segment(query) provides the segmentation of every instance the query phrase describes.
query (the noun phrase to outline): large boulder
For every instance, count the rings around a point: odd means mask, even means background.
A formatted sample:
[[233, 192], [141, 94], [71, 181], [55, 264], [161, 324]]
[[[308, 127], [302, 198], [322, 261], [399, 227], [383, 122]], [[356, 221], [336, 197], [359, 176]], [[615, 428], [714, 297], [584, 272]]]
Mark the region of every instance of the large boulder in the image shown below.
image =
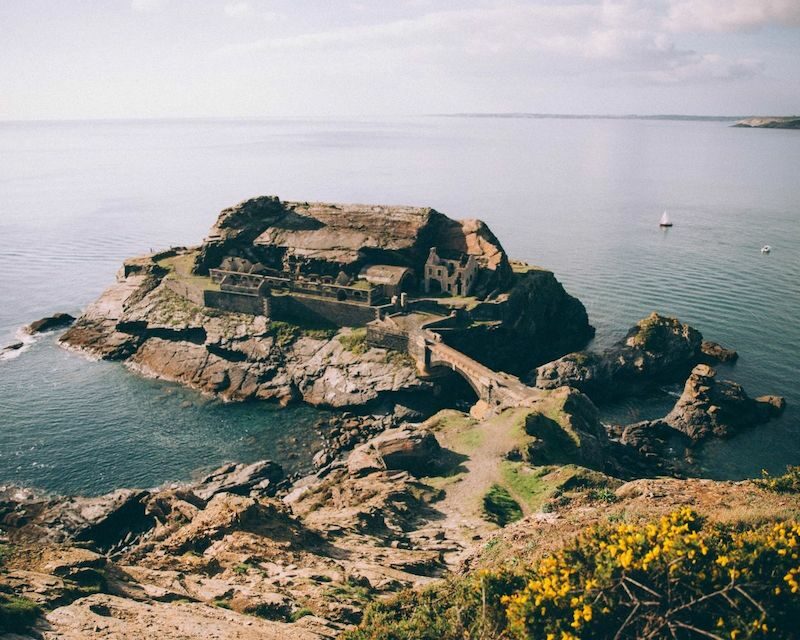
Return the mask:
[[430, 472], [431, 466], [435, 464], [441, 451], [439, 443], [431, 432], [421, 430], [399, 429], [389, 429], [366, 443], [354, 449], [348, 460], [348, 470], [351, 475], [365, 475], [374, 471], [385, 470], [403, 470], [419, 474]]
[[759, 399], [751, 399], [740, 385], [731, 381], [716, 379], [716, 371], [708, 365], [699, 364], [693, 370], [684, 387], [683, 393], [672, 410], [664, 419], [669, 426], [685, 434], [695, 442], [705, 439], [710, 436], [728, 437], [747, 427], [765, 422], [782, 411], [784, 404], [782, 400], [770, 396]]
[[499, 298], [506, 298], [501, 323], [476, 323], [466, 330], [448, 333], [445, 337], [448, 344], [492, 368], [520, 375], [527, 373], [532, 366], [546, 362], [563, 354], [584, 347], [594, 334], [594, 328], [590, 325], [585, 307], [579, 300], [568, 293], [552, 272], [541, 269], [528, 267], [526, 271], [515, 274], [514, 284], [510, 291]]

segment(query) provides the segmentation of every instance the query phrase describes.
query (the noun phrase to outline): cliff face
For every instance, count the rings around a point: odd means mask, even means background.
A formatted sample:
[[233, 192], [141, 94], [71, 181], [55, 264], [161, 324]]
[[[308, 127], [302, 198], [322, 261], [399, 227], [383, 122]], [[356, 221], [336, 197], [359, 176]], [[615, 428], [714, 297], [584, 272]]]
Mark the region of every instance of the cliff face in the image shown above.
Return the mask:
[[541, 270], [532, 270], [515, 275], [515, 282], [508, 295], [502, 324], [480, 324], [446, 339], [452, 346], [491, 367], [518, 375], [524, 374], [532, 367], [584, 346], [594, 336], [594, 329], [589, 323], [585, 308], [580, 300], [568, 294], [552, 272]]
[[193, 304], [172, 291], [155, 272], [145, 275], [135, 274], [122, 279], [107, 290], [61, 338], [62, 345], [100, 358], [125, 361], [130, 368], [144, 375], [177, 382], [229, 400], [276, 400], [284, 403], [301, 399], [311, 404], [338, 407], [363, 405], [404, 392], [426, 389], [430, 386], [417, 378], [415, 368], [400, 358], [391, 358], [384, 349], [369, 349], [360, 354], [349, 350], [334, 331], [307, 330], [279, 323], [270, 323], [265, 317], [220, 312]]
[[341, 269], [354, 273], [366, 264], [377, 263], [409, 266], [421, 275], [430, 247], [473, 255], [487, 272], [478, 284], [479, 294], [506, 287], [512, 278], [509, 262], [498, 240], [484, 223], [478, 220], [455, 221], [431, 208], [345, 204], [283, 202], [271, 195], [245, 201], [222, 212], [203, 245], [195, 265], [195, 273], [202, 274], [217, 266], [225, 256], [235, 256], [279, 270], [297, 262], [306, 264], [310, 271], [323, 274]]

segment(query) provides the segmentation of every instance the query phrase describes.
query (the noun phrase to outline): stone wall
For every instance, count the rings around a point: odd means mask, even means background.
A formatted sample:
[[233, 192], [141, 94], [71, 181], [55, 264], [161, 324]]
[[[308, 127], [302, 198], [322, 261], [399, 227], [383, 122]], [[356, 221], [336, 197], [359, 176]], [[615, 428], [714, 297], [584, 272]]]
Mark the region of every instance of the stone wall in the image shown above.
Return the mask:
[[280, 295], [269, 298], [270, 319], [276, 320], [293, 321], [302, 320], [333, 324], [337, 326], [362, 326], [378, 317], [376, 308], [354, 303], [344, 302], [301, 295], [294, 293], [289, 295]]
[[203, 304], [208, 307], [220, 309], [224, 311], [269, 316], [271, 311], [268, 300], [259, 296], [223, 291], [204, 290], [204, 303]]
[[367, 325], [366, 332], [366, 341], [368, 345], [383, 348], [404, 352], [408, 352], [408, 336], [400, 331], [396, 332], [390, 331], [384, 326], [379, 326], [376, 324], [372, 323]]

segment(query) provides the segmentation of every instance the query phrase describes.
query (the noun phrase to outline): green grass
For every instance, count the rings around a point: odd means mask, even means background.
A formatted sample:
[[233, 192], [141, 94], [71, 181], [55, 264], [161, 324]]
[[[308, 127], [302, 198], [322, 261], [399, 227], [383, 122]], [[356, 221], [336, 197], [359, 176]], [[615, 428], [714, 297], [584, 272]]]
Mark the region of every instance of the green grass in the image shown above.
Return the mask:
[[550, 472], [547, 467], [534, 468], [520, 462], [502, 461], [500, 468], [502, 478], [505, 485], [513, 496], [522, 501], [531, 509], [538, 509], [552, 492], [554, 487], [542, 478]]
[[344, 349], [358, 355], [366, 353], [369, 349], [369, 347], [366, 341], [366, 328], [357, 328], [347, 333], [339, 335], [338, 338]]
[[483, 498], [483, 509], [487, 519], [497, 524], [501, 527], [520, 519], [524, 515], [519, 504], [509, 493], [507, 489], [497, 484], [493, 484]]
[[313, 616], [314, 612], [307, 607], [303, 607], [291, 613], [290, 618], [289, 618], [291, 622], [295, 622], [304, 617], [309, 615]]
[[31, 627], [42, 613], [41, 608], [34, 602], [26, 598], [14, 595], [0, 593], [0, 633], [5, 632], [22, 632]]
[[480, 425], [474, 425], [458, 432], [455, 437], [455, 441], [459, 451], [470, 452], [474, 451], [481, 447], [484, 441], [485, 436], [485, 432], [481, 429]]
[[591, 500], [609, 503], [609, 504], [617, 502], [619, 499], [614, 491], [608, 487], [601, 487], [599, 488], [594, 488], [589, 491], [588, 495]]

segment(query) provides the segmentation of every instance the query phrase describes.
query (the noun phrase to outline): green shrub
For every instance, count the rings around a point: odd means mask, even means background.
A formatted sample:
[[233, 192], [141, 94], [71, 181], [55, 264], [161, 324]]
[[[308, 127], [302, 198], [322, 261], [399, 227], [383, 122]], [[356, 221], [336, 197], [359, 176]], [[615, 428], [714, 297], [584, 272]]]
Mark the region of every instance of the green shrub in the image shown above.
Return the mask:
[[483, 509], [487, 518], [500, 526], [504, 526], [509, 523], [519, 519], [524, 515], [520, 506], [512, 497], [506, 489], [500, 485], [494, 484], [484, 496], [483, 501]]
[[612, 489], [608, 487], [601, 487], [599, 488], [594, 488], [589, 491], [588, 495], [591, 500], [609, 503], [614, 503], [618, 501], [618, 497]]
[[494, 638], [524, 640], [597, 640], [653, 638], [703, 638], [741, 640], [747, 638], [795, 639], [800, 616], [800, 522], [787, 522], [737, 529], [728, 526], [707, 524], [689, 508], [682, 508], [654, 522], [592, 528], [557, 552], [522, 570], [482, 571], [417, 592], [406, 592], [394, 601], [370, 606], [359, 629], [346, 636], [350, 640], [374, 640]]
[[275, 337], [275, 340], [279, 347], [283, 348], [287, 347], [300, 337], [301, 333], [300, 327], [290, 323], [279, 321], [270, 322], [269, 329], [270, 333]]
[[314, 615], [314, 612], [310, 609], [306, 607], [303, 607], [291, 613], [289, 618], [291, 622], [295, 622], [304, 617], [310, 615]]
[[0, 634], [7, 632], [20, 632], [24, 631], [33, 625], [42, 612], [39, 606], [34, 602], [26, 598], [14, 595], [0, 593]]
[[767, 471], [762, 471], [762, 479], [753, 481], [763, 488], [780, 493], [796, 493], [800, 492], [800, 466], [796, 466], [788, 465], [786, 473], [772, 478]]
[[348, 333], [339, 335], [338, 339], [346, 350], [358, 355], [364, 354], [369, 348], [366, 341], [366, 328], [358, 328], [360, 329], [355, 329]]

